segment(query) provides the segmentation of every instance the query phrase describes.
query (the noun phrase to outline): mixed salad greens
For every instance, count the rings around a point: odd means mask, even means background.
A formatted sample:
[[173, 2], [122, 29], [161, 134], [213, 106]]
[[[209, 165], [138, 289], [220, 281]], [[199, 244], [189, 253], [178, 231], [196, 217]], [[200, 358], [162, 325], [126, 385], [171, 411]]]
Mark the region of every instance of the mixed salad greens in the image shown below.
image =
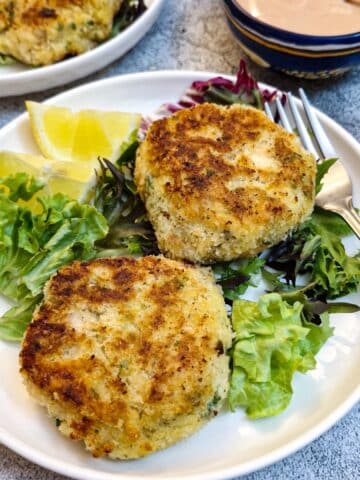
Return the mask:
[[74, 259], [85, 260], [93, 258], [96, 254], [94, 247], [95, 241], [104, 237], [108, 231], [108, 225], [105, 219], [93, 206], [81, 204], [60, 193], [50, 197], [42, 196], [38, 198], [40, 209], [39, 213], [33, 213], [26, 203], [44, 187], [41, 183], [24, 173], [20, 173], [13, 176], [0, 178], [0, 292], [5, 296], [17, 304], [3, 315], [0, 325], [0, 338], [7, 340], [20, 340], [36, 306], [41, 301], [44, 284], [61, 266], [71, 263]]
[[[360, 310], [357, 305], [341, 302], [327, 302], [357, 290], [360, 284], [360, 255], [348, 256], [341, 239], [352, 232], [342, 219], [335, 214], [316, 208], [311, 217], [283, 241], [256, 257], [211, 265], [216, 281], [222, 286], [225, 300], [231, 313], [234, 336], [233, 345], [229, 353], [232, 369], [229, 398], [230, 408], [244, 407], [249, 417], [256, 418], [278, 414], [289, 404], [292, 394], [292, 379], [296, 370], [303, 373], [315, 367], [315, 355], [334, 331], [329, 325], [329, 314], [335, 312], [354, 312]], [[42, 300], [42, 291], [46, 282], [57, 269], [77, 259], [82, 260], [106, 256], [159, 254], [153, 229], [147, 218], [145, 207], [136, 192], [133, 175], [136, 150], [150, 123], [157, 118], [202, 102], [214, 102], [224, 104], [243, 103], [262, 108], [265, 100], [270, 101], [279, 93], [261, 90], [242, 62], [235, 82], [219, 77], [203, 82], [194, 82], [177, 104], [165, 104], [153, 116], [144, 118], [139, 132], [134, 132], [128, 142], [123, 145], [121, 156], [115, 164], [101, 158], [94, 196], [90, 204], [81, 204], [61, 194], [48, 197], [41, 195], [42, 184], [23, 173], [0, 179], [0, 292], [16, 304], [0, 318], [0, 339], [20, 341], [36, 305]], [[257, 303], [242, 298], [247, 289], [259, 285], [261, 278], [266, 286]], [[316, 192], [320, 191], [323, 176], [335, 160], [327, 160], [318, 165]], [[39, 210], [34, 214], [35, 196]]]

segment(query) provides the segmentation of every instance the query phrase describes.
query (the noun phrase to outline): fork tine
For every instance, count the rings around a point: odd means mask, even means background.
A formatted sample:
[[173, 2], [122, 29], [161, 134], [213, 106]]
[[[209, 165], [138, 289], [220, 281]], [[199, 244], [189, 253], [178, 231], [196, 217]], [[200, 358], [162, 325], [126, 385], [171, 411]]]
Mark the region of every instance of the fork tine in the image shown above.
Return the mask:
[[293, 130], [287, 116], [285, 111], [283, 107], [279, 98], [277, 96], [275, 100], [277, 108], [277, 109], [281, 122], [283, 126], [288, 132], [292, 133], [294, 131]]
[[310, 125], [314, 133], [314, 135], [317, 141], [324, 158], [333, 158], [338, 157], [332, 145], [329, 140], [312, 108], [310, 103], [303, 89], [300, 87], [299, 92], [303, 105], [304, 109]]
[[319, 156], [312, 141], [304, 123], [301, 117], [292, 95], [291, 92], [288, 92], [287, 97], [289, 103], [290, 109], [294, 119], [299, 135], [303, 144], [306, 149], [310, 152], [318, 159]]
[[270, 120], [274, 122], [274, 117], [271, 110], [270, 106], [268, 102], [265, 102], [264, 105], [264, 109], [267, 116]]

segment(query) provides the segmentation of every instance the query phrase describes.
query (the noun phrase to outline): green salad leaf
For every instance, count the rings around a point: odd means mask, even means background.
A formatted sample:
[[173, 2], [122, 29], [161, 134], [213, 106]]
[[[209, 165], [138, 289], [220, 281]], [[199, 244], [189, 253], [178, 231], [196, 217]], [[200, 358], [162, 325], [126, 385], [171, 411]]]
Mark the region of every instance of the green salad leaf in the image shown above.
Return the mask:
[[[289, 284], [296, 286], [299, 275], [307, 274], [306, 295], [313, 298], [324, 300], [337, 298], [357, 290], [360, 284], [360, 254], [352, 256], [347, 255], [341, 238], [353, 233], [351, 229], [341, 217], [335, 213], [316, 207], [310, 218], [302, 224], [286, 239], [270, 249], [265, 256], [266, 260], [266, 265], [284, 274], [285, 284], [281, 282], [280, 277], [266, 270], [262, 271], [264, 279], [274, 286], [277, 291], [284, 290], [289, 290]], [[317, 163], [316, 188], [316, 193], [321, 192], [323, 178], [338, 159], [327, 159]]]
[[253, 419], [276, 415], [283, 411], [288, 405], [292, 396], [292, 380], [294, 373], [298, 371], [303, 373], [315, 367], [316, 363], [315, 356], [321, 347], [332, 334], [332, 329], [329, 325], [328, 313], [321, 314], [321, 326], [306, 321], [302, 314], [303, 310], [303, 304], [296, 300], [292, 305], [283, 300], [279, 293], [270, 293], [260, 297], [258, 303], [242, 300], [237, 300], [233, 302], [232, 321], [235, 336], [232, 352], [233, 367], [230, 384], [229, 401], [231, 408], [243, 407], [249, 417]]
[[317, 163], [316, 184], [315, 190], [316, 194], [320, 192], [322, 187], [323, 178], [330, 168], [335, 164], [337, 160], [336, 158], [331, 158], [333, 159], [329, 159], [321, 160], [323, 161]]
[[320, 315], [325, 312], [332, 313], [354, 313], [360, 311], [360, 306], [347, 302], [334, 302], [328, 303], [322, 295], [322, 299], [309, 296], [313, 293], [313, 289], [316, 284], [308, 284], [302, 287], [292, 287], [280, 281], [279, 279], [280, 273], [272, 272], [263, 267], [262, 272], [263, 280], [271, 287], [271, 291], [279, 293], [282, 299], [292, 305], [297, 301], [303, 303], [302, 318], [305, 321], [310, 322], [318, 325], [321, 324], [321, 319]]
[[27, 326], [31, 321], [34, 310], [41, 300], [42, 296], [41, 295], [36, 297], [27, 299], [15, 306], [11, 308], [3, 314], [0, 320], [0, 338], [3, 340], [12, 341], [16, 342], [21, 340]]
[[119, 11], [114, 19], [111, 34], [111, 38], [117, 35], [131, 24], [146, 10], [146, 6], [143, 0], [123, 0]]
[[95, 242], [106, 236], [108, 229], [107, 221], [94, 207], [81, 204], [60, 193], [52, 196], [39, 197], [40, 213], [35, 213], [25, 204], [42, 187], [39, 182], [25, 174], [21, 173], [1, 179], [0, 186], [0, 289], [1, 293], [16, 303], [15, 307], [6, 313], [0, 320], [0, 338], [19, 340], [35, 306], [41, 297], [44, 284], [61, 266], [71, 263], [74, 259], [87, 260], [96, 256]]
[[261, 268], [264, 264], [264, 260], [258, 257], [246, 258], [231, 262], [218, 263], [212, 266], [212, 269], [217, 283], [218, 283], [222, 286], [224, 297], [229, 300], [233, 301], [241, 297], [246, 291], [249, 286], [257, 286], [260, 275]]
[[312, 216], [312, 223], [316, 224], [323, 229], [331, 232], [341, 238], [354, 234], [351, 228], [338, 214], [317, 207], [316, 206]]
[[16, 63], [16, 60], [12, 57], [8, 55], [6, 55], [0, 54], [0, 66], [2, 66], [11, 65]]
[[[352, 257], [347, 255], [344, 247], [337, 234], [317, 221], [316, 222], [316, 214], [309, 223], [303, 227], [302, 235], [307, 236], [303, 249], [303, 256], [300, 267], [303, 272], [308, 272], [311, 277], [311, 281], [315, 283], [314, 290], [314, 295], [318, 296], [326, 294], [328, 298], [336, 298], [356, 291], [360, 283], [360, 256], [356, 255]], [[313, 248], [306, 249], [310, 242], [318, 239], [318, 244]]]
[[305, 222], [287, 239], [269, 250], [266, 256], [266, 262], [268, 266], [284, 273], [287, 282], [296, 285], [298, 275], [307, 274], [309, 283], [313, 289], [307, 293], [312, 297], [317, 298], [334, 299], [357, 290], [360, 283], [360, 255], [348, 256], [340, 237], [350, 234], [351, 230], [339, 216], [316, 208], [310, 219]]
[[38, 192], [42, 189], [44, 185], [43, 182], [38, 180], [33, 177], [29, 177], [26, 173], [17, 173], [17, 174], [4, 177], [0, 177], [0, 192], [7, 192], [8, 197], [11, 201], [16, 202], [20, 200], [28, 201]]
[[152, 226], [148, 220], [146, 209], [137, 192], [133, 177], [133, 173], [135, 162], [136, 151], [139, 145], [135, 131], [131, 136], [130, 141], [124, 144], [116, 166], [106, 159], [100, 160], [101, 170], [98, 176], [95, 192], [94, 205], [99, 212], [104, 215], [109, 225], [109, 231], [106, 237], [96, 244], [101, 249], [98, 256], [138, 255], [145, 254], [155, 254], [159, 253], [155, 236]]

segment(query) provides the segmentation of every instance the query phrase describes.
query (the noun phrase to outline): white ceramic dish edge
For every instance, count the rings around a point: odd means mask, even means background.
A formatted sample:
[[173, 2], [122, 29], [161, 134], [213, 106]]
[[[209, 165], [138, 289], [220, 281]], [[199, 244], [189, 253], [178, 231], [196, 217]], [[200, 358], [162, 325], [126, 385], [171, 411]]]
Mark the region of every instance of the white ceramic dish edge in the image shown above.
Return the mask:
[[[215, 472], [211, 474], [195, 474], [190, 476], [186, 476], [186, 480], [224, 480], [254, 472], [273, 464], [283, 459], [296, 452], [310, 443], [327, 431], [349, 412], [352, 407], [360, 400], [360, 385], [359, 388], [336, 410], [323, 421], [319, 423], [316, 427], [289, 443], [286, 449], [281, 447], [259, 459], [250, 461], [242, 465], [241, 468], [233, 467], [221, 471], [221, 473]], [[61, 461], [55, 461], [47, 456], [39, 453], [36, 449], [29, 448], [25, 443], [19, 441], [0, 429], [0, 442], [15, 452], [28, 460], [57, 473], [79, 480], [99, 480], [99, 473], [90, 469], [80, 468], [72, 466], [70, 468]], [[122, 480], [144, 480], [144, 475], [131, 475], [117, 474], [101, 472], [101, 480], [114, 480], [115, 476]], [[174, 476], [161, 476], [161, 480], [173, 480], [179, 478]]]
[[[287, 444], [286, 448], [281, 447], [257, 459], [249, 461], [239, 466], [222, 469], [211, 473], [187, 475], [186, 480], [203, 480], [224, 479], [248, 473], [257, 470], [273, 463], [295, 452], [319, 436], [330, 428], [346, 414], [360, 399], [360, 386], [344, 401], [325, 418], [312, 428]], [[70, 467], [62, 462], [49, 457], [28, 446], [0, 428], [0, 441], [10, 448], [24, 457], [44, 467], [65, 475], [79, 479], [94, 480], [99, 478], [99, 472], [89, 469], [72, 466]], [[121, 79], [131, 82], [140, 76], [146, 80], [156, 77], [164, 81], [175, 76], [186, 79], [191, 78], [210, 78], [218, 74], [207, 72], [182, 71], [184, 72], [162, 71], [157, 73], [152, 72], [124, 75]], [[322, 123], [329, 128], [333, 126], [351, 147], [360, 155], [360, 147], [356, 140], [346, 131], [323, 113], [317, 111]], [[117, 478], [124, 480], [143, 480], [143, 475], [137, 475], [117, 474], [101, 472], [101, 478], [105, 480]], [[27, 114], [23, 114], [1, 130], [6, 134], [6, 130], [14, 128], [17, 122], [21, 122], [25, 119]], [[101, 83], [103, 85], [116, 81], [119, 77], [114, 77], [94, 82], [89, 85], [94, 86]], [[67, 96], [67, 91], [48, 100], [49, 104], [61, 102], [63, 96]], [[84, 85], [72, 90], [75, 95], [77, 90], [86, 89], [88, 85]], [[180, 478], [170, 475], [160, 477], [164, 479]]]

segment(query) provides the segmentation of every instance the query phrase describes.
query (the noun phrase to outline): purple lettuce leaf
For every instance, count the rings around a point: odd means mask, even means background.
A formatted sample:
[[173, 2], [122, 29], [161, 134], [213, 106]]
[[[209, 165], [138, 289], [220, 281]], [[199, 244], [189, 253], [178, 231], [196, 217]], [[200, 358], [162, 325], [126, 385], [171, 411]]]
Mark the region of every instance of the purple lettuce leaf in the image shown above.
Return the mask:
[[[177, 103], [168, 103], [161, 105], [159, 109], [143, 118], [141, 126], [139, 130], [139, 140], [143, 139], [151, 123], [161, 118], [170, 116], [177, 111], [186, 108], [190, 108], [201, 103], [208, 102], [226, 105], [230, 105], [236, 103], [250, 105], [262, 109], [265, 101], [271, 103], [280, 93], [276, 90], [271, 91], [267, 89], [262, 89], [257, 82], [248, 71], [244, 60], [241, 60], [235, 81], [219, 76], [210, 79], [205, 81], [194, 81], [188, 89], [184, 93]], [[284, 97], [282, 94], [281, 98], [282, 102]]]

